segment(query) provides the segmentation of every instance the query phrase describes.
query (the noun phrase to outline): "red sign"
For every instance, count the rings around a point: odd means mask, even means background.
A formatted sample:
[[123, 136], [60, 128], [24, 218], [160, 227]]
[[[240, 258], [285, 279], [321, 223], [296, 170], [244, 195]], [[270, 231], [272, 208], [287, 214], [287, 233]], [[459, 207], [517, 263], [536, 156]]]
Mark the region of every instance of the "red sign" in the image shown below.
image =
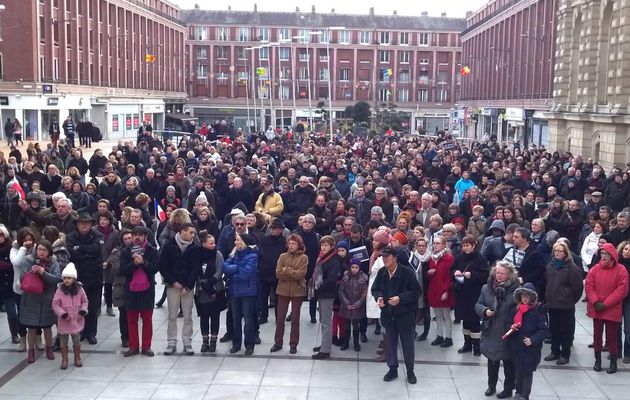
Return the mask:
[[117, 115], [113, 115], [112, 118], [112, 130], [113, 132], [117, 132], [119, 129], [119, 116]]
[[126, 114], [126, 119], [125, 123], [126, 127], [126, 130], [131, 130], [132, 128], [132, 118], [131, 114]]
[[133, 127], [134, 129], [138, 129], [139, 127], [139, 114], [133, 114]]

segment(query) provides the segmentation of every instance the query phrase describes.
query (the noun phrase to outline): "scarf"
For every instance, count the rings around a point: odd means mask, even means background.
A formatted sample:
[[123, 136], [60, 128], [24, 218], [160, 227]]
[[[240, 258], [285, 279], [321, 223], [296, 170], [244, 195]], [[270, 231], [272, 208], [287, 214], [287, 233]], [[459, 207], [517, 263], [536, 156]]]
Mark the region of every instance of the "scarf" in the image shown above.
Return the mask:
[[102, 227], [99, 223], [97, 226], [97, 230], [103, 235], [104, 241], [105, 242], [107, 241], [114, 229], [112, 224], [106, 225], [108, 226]]
[[564, 260], [559, 260], [555, 258], [552, 258], [551, 263], [553, 267], [557, 270], [559, 270], [565, 267], [566, 265], [566, 261]]
[[337, 254], [336, 248], [332, 248], [328, 253], [320, 253], [317, 260], [312, 278], [309, 280], [308, 291], [309, 299], [315, 297], [315, 291], [319, 289], [323, 284], [323, 264], [330, 260], [334, 256]]
[[177, 245], [182, 253], [193, 243], [193, 240], [188, 241], [184, 241], [181, 237], [179, 233], [178, 232], [175, 236], [175, 241]]
[[436, 262], [437, 262], [443, 257], [447, 250], [445, 249], [443, 249], [443, 250], [436, 253], [431, 254], [431, 259], [432, 259]]
[[522, 323], [523, 315], [535, 306], [528, 304], [519, 304], [517, 307], [517, 311], [514, 317], [514, 322], [513, 327], [519, 329], [522, 325]]

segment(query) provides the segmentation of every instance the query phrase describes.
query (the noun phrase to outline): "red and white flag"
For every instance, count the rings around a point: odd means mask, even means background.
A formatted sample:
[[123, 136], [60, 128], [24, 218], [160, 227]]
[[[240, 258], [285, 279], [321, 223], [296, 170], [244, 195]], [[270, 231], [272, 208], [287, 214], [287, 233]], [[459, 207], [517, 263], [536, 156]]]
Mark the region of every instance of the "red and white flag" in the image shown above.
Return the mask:
[[21, 199], [25, 199], [25, 193], [18, 181], [17, 181], [15, 177], [8, 183], [10, 183], [10, 187], [16, 191], [19, 195]]
[[155, 199], [154, 202], [155, 214], [157, 218], [161, 221], [165, 221], [166, 217], [166, 213], [164, 211], [158, 203], [157, 199]]

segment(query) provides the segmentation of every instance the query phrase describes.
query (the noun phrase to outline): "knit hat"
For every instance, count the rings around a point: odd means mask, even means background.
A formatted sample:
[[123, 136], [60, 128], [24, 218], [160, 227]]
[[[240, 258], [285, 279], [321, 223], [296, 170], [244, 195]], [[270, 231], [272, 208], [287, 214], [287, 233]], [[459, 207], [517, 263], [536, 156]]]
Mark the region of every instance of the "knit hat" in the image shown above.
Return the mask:
[[71, 262], [66, 265], [62, 272], [62, 278], [69, 277], [76, 279], [77, 279], [77, 271], [75, 265]]
[[201, 192], [198, 196], [195, 202], [197, 203], [198, 202], [203, 201], [208, 202], [208, 200], [204, 192]]
[[458, 224], [465, 225], [465, 221], [463, 217], [461, 217], [457, 216], [459, 217], [454, 217], [451, 221], [452, 224]]
[[336, 246], [337, 249], [342, 248], [346, 249], [347, 251], [349, 248], [349, 243], [345, 240], [341, 240], [343, 241], [338, 242]]
[[392, 240], [395, 240], [399, 242], [400, 244], [405, 245], [409, 242], [408, 241], [407, 235], [400, 231], [398, 231], [393, 235]]
[[251, 235], [246, 233], [241, 233], [243, 234], [238, 234], [238, 235], [244, 243], [248, 246], [253, 246], [257, 245], [257, 242], [255, 238]]
[[354, 258], [350, 260], [349, 264], [350, 268], [352, 265], [356, 265], [360, 267], [361, 265], [361, 260], [357, 258]]
[[391, 229], [385, 226], [380, 226], [374, 234], [373, 237], [374, 242], [376, 242], [387, 245], [391, 241], [391, 237], [390, 235]]

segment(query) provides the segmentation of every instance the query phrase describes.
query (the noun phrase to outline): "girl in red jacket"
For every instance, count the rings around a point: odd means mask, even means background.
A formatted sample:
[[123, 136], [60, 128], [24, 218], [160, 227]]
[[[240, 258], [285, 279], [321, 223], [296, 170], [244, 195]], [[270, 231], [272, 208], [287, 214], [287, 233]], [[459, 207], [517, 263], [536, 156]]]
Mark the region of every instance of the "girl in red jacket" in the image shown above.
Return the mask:
[[617, 360], [618, 352], [617, 331], [619, 327], [622, 315], [622, 303], [628, 292], [629, 282], [628, 272], [624, 266], [618, 263], [618, 254], [614, 246], [608, 242], [600, 246], [600, 262], [589, 271], [586, 279], [585, 288], [587, 299], [587, 315], [593, 319], [595, 362], [593, 369], [597, 372], [601, 371], [602, 334], [605, 326], [606, 332], [606, 341], [609, 347], [610, 363], [607, 373], [611, 374], [617, 372]]
[[453, 346], [452, 337], [452, 325], [451, 310], [454, 306], [454, 294], [451, 286], [451, 282], [450, 268], [454, 261], [454, 258], [448, 249], [446, 239], [441, 236], [434, 239], [433, 245], [434, 249], [429, 261], [429, 268], [426, 274], [428, 281], [428, 289], [427, 298], [429, 306], [433, 309], [436, 318], [437, 332], [438, 335], [431, 345], [445, 348]]

